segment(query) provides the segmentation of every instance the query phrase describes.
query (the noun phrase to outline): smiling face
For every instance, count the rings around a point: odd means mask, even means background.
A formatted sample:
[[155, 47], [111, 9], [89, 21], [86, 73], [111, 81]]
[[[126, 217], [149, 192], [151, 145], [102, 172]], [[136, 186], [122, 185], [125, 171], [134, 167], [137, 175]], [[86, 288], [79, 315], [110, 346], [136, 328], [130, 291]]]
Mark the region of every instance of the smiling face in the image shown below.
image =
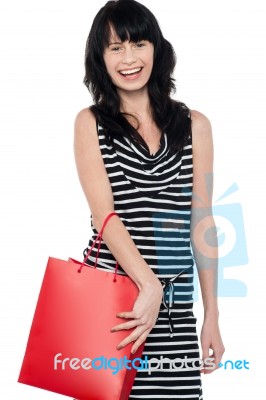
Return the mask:
[[104, 49], [103, 57], [107, 71], [114, 85], [117, 87], [118, 91], [122, 91], [133, 92], [144, 88], [149, 80], [153, 66], [154, 47], [152, 43], [146, 40], [142, 40], [138, 42], [130, 42], [127, 40], [121, 43], [121, 40], [116, 34], [112, 28], [110, 37], [109, 46]]

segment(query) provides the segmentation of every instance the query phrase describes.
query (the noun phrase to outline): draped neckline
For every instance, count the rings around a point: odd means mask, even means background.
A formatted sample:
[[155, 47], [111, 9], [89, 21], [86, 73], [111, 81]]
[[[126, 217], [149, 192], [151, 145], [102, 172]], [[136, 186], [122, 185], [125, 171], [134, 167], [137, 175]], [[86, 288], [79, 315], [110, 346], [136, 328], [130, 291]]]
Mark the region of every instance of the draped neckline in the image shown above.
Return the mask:
[[162, 157], [166, 154], [168, 141], [167, 136], [165, 132], [164, 131], [161, 135], [160, 142], [160, 146], [158, 150], [153, 154], [150, 153], [150, 150], [147, 150], [143, 145], [136, 141], [131, 141], [127, 138], [125, 136], [125, 140], [127, 143], [138, 157], [140, 159], [145, 163], [156, 163], [160, 161]]

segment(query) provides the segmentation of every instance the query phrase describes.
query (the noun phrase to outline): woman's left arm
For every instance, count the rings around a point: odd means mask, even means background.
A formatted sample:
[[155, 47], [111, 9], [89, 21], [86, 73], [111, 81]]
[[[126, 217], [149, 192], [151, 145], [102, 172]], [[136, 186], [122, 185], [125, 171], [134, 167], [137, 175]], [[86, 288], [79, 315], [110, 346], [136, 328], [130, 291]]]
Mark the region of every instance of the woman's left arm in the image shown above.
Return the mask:
[[214, 358], [215, 368], [209, 369], [206, 367], [201, 370], [202, 373], [210, 373], [217, 369], [225, 349], [221, 337], [218, 320], [219, 315], [217, 297], [218, 275], [217, 271], [218, 267], [218, 248], [216, 227], [212, 213], [213, 173], [213, 145], [211, 124], [207, 117], [196, 111], [191, 111], [192, 125], [193, 163], [193, 188], [192, 203], [191, 226], [191, 241], [193, 253], [198, 272], [201, 290], [204, 309], [204, 320], [201, 333], [202, 359]]

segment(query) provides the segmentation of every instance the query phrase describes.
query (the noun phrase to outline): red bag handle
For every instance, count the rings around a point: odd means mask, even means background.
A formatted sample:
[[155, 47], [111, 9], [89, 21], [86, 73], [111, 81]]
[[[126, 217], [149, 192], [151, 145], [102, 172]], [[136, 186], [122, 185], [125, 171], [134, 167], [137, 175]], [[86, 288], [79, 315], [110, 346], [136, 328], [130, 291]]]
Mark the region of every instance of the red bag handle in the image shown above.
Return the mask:
[[[92, 245], [90, 250], [87, 255], [84, 259], [82, 264], [78, 270], [78, 272], [82, 272], [82, 269], [85, 265], [86, 261], [90, 255], [98, 239], [99, 239], [98, 249], [97, 252], [94, 268], [98, 267], [97, 266], [98, 258], [99, 255], [102, 238], [103, 231], [109, 220], [112, 216], [117, 215], [117, 216], [119, 215], [115, 212], [112, 212], [108, 214], [103, 223], [103, 225], [100, 231]], [[118, 262], [116, 262], [114, 277], [113, 281], [116, 282], [117, 278], [115, 277], [117, 276]]]

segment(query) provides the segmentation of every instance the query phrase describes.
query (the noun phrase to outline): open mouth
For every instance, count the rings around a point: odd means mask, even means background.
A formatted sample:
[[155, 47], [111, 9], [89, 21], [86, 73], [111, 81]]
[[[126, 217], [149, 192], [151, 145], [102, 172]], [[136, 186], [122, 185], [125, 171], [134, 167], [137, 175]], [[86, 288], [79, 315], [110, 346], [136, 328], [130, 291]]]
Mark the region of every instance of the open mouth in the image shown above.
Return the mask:
[[125, 77], [131, 77], [136, 76], [142, 71], [143, 67], [139, 67], [139, 68], [130, 69], [121, 71], [119, 71], [120, 74]]

